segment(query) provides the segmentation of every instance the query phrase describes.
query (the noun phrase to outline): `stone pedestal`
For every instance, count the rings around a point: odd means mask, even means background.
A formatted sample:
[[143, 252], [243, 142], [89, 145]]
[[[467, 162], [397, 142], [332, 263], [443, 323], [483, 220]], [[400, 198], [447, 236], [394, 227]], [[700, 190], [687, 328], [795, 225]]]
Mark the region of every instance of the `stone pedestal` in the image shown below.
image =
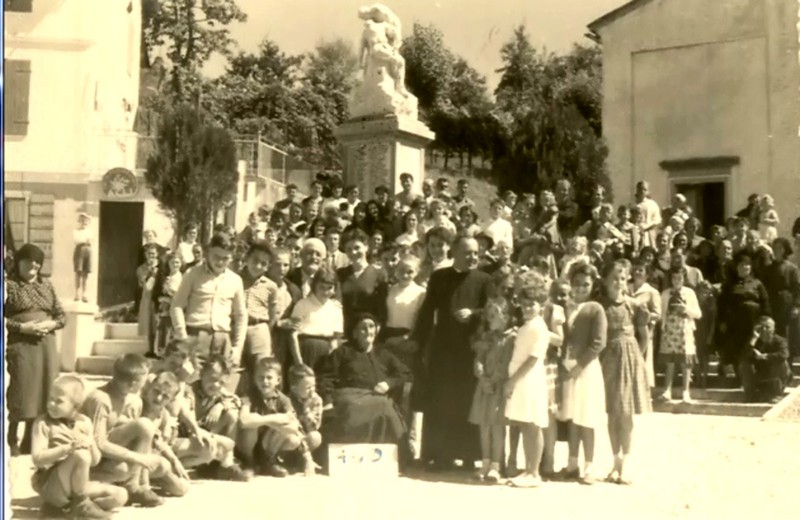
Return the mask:
[[66, 324], [60, 333], [60, 345], [61, 367], [63, 371], [71, 372], [75, 371], [77, 358], [87, 357], [92, 354], [94, 343], [103, 338], [103, 323], [95, 323], [95, 316], [99, 309], [96, 305], [80, 302], [64, 303], [64, 308], [66, 316]]
[[392, 194], [401, 191], [399, 176], [403, 173], [410, 173], [414, 178], [414, 191], [419, 194], [424, 180], [425, 148], [435, 138], [435, 134], [423, 123], [415, 119], [401, 116], [354, 119], [340, 125], [334, 133], [341, 143], [345, 184], [354, 184], [359, 187], [362, 200], [368, 200], [374, 196], [374, 189], [381, 184], [387, 186]]

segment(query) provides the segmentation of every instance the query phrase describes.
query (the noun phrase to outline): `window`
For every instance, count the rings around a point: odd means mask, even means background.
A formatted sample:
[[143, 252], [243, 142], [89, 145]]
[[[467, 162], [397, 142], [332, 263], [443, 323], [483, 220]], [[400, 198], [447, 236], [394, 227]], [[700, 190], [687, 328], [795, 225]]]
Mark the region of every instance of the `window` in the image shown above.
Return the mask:
[[[4, 198], [5, 212], [4, 216], [6, 220], [5, 225], [6, 229], [10, 232], [10, 236], [6, 237], [6, 247], [10, 249], [15, 249], [28, 241], [28, 217], [29, 213], [28, 206], [28, 198], [24, 193], [14, 192], [7, 192]], [[9, 239], [14, 242], [9, 244]]]
[[30, 60], [4, 60], [5, 71], [4, 112], [3, 120], [5, 135], [16, 136], [22, 136], [27, 135], [29, 120], [28, 122], [31, 71]]
[[4, 7], [6, 12], [25, 12], [29, 13], [32, 12], [32, 6], [33, 0], [4, 0]]

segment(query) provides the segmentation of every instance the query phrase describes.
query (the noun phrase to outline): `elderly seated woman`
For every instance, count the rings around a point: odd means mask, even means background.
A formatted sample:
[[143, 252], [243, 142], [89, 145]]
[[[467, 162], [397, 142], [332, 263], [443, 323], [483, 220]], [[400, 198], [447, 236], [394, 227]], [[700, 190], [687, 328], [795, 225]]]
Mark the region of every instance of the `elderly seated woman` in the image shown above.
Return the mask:
[[747, 399], [752, 402], [761, 401], [777, 401], [782, 397], [789, 373], [789, 367], [787, 361], [789, 356], [787, 343], [785, 339], [775, 334], [775, 322], [770, 318], [765, 316], [760, 319], [754, 331], [753, 338], [741, 357], [739, 364], [740, 374]]
[[405, 462], [408, 456], [407, 429], [398, 406], [391, 396], [401, 392], [404, 384], [410, 379], [410, 370], [387, 350], [378, 348], [375, 343], [379, 330], [376, 318], [369, 314], [361, 314], [356, 317], [350, 340], [327, 357], [320, 375], [320, 388], [323, 399], [327, 404], [333, 403], [333, 414], [327, 419], [323, 436], [329, 443], [373, 443], [398, 444], [401, 463]]

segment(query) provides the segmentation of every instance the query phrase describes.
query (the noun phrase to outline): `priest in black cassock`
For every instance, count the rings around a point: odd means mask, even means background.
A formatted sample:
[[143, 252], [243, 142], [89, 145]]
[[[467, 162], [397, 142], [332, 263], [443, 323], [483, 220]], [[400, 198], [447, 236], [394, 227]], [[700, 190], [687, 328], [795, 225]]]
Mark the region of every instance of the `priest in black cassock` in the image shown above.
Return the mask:
[[479, 261], [478, 243], [474, 238], [464, 237], [458, 239], [453, 250], [453, 266], [434, 271], [428, 283], [426, 296], [417, 320], [415, 335], [421, 347], [419, 351], [419, 373], [414, 381], [422, 387], [417, 406], [423, 413], [422, 460], [426, 463], [432, 462], [440, 468], [447, 468], [456, 460], [462, 460], [467, 468], [473, 467], [474, 461], [480, 459], [478, 428], [467, 421], [476, 382], [473, 367], [474, 356], [470, 340], [479, 325], [482, 310], [487, 300], [492, 277], [478, 269]]

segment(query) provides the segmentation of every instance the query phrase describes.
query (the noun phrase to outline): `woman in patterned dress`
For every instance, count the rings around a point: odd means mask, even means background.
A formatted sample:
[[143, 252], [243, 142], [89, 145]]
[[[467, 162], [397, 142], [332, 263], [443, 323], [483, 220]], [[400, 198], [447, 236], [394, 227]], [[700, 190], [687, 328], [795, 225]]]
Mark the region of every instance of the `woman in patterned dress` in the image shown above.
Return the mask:
[[[6, 319], [7, 337], [6, 358], [10, 378], [7, 393], [7, 403], [9, 415], [8, 441], [12, 455], [30, 453], [32, 434], [32, 425], [35, 418], [46, 411], [46, 405], [51, 386], [59, 372], [59, 360], [54, 331], [65, 327], [65, 314], [50, 282], [42, 278], [39, 273], [44, 261], [44, 253], [35, 245], [25, 244], [16, 253], [14, 259], [15, 270], [7, 281], [4, 315]], [[20, 422], [25, 422], [25, 431], [21, 446], [18, 445], [17, 429]]]
[[670, 270], [670, 288], [664, 291], [661, 296], [661, 306], [664, 311], [664, 318], [660, 354], [666, 364], [665, 389], [661, 396], [662, 400], [668, 401], [672, 399], [672, 387], [676, 364], [683, 368], [683, 390], [682, 397], [683, 403], [691, 404], [690, 389], [692, 368], [697, 360], [697, 351], [695, 339], [695, 321], [703, 316], [694, 290], [684, 285], [686, 278], [686, 270], [677, 267]]
[[599, 300], [604, 308], [607, 320], [607, 344], [600, 354], [605, 390], [609, 435], [615, 460], [613, 469], [605, 480], [619, 484], [631, 484], [623, 475], [624, 463], [630, 452], [633, 427], [633, 415], [651, 412], [650, 394], [643, 351], [637, 337], [646, 338], [646, 333], [636, 334], [645, 330], [650, 315], [638, 302], [624, 295], [628, 274], [628, 268], [621, 260], [606, 265], [603, 274], [603, 294]]

